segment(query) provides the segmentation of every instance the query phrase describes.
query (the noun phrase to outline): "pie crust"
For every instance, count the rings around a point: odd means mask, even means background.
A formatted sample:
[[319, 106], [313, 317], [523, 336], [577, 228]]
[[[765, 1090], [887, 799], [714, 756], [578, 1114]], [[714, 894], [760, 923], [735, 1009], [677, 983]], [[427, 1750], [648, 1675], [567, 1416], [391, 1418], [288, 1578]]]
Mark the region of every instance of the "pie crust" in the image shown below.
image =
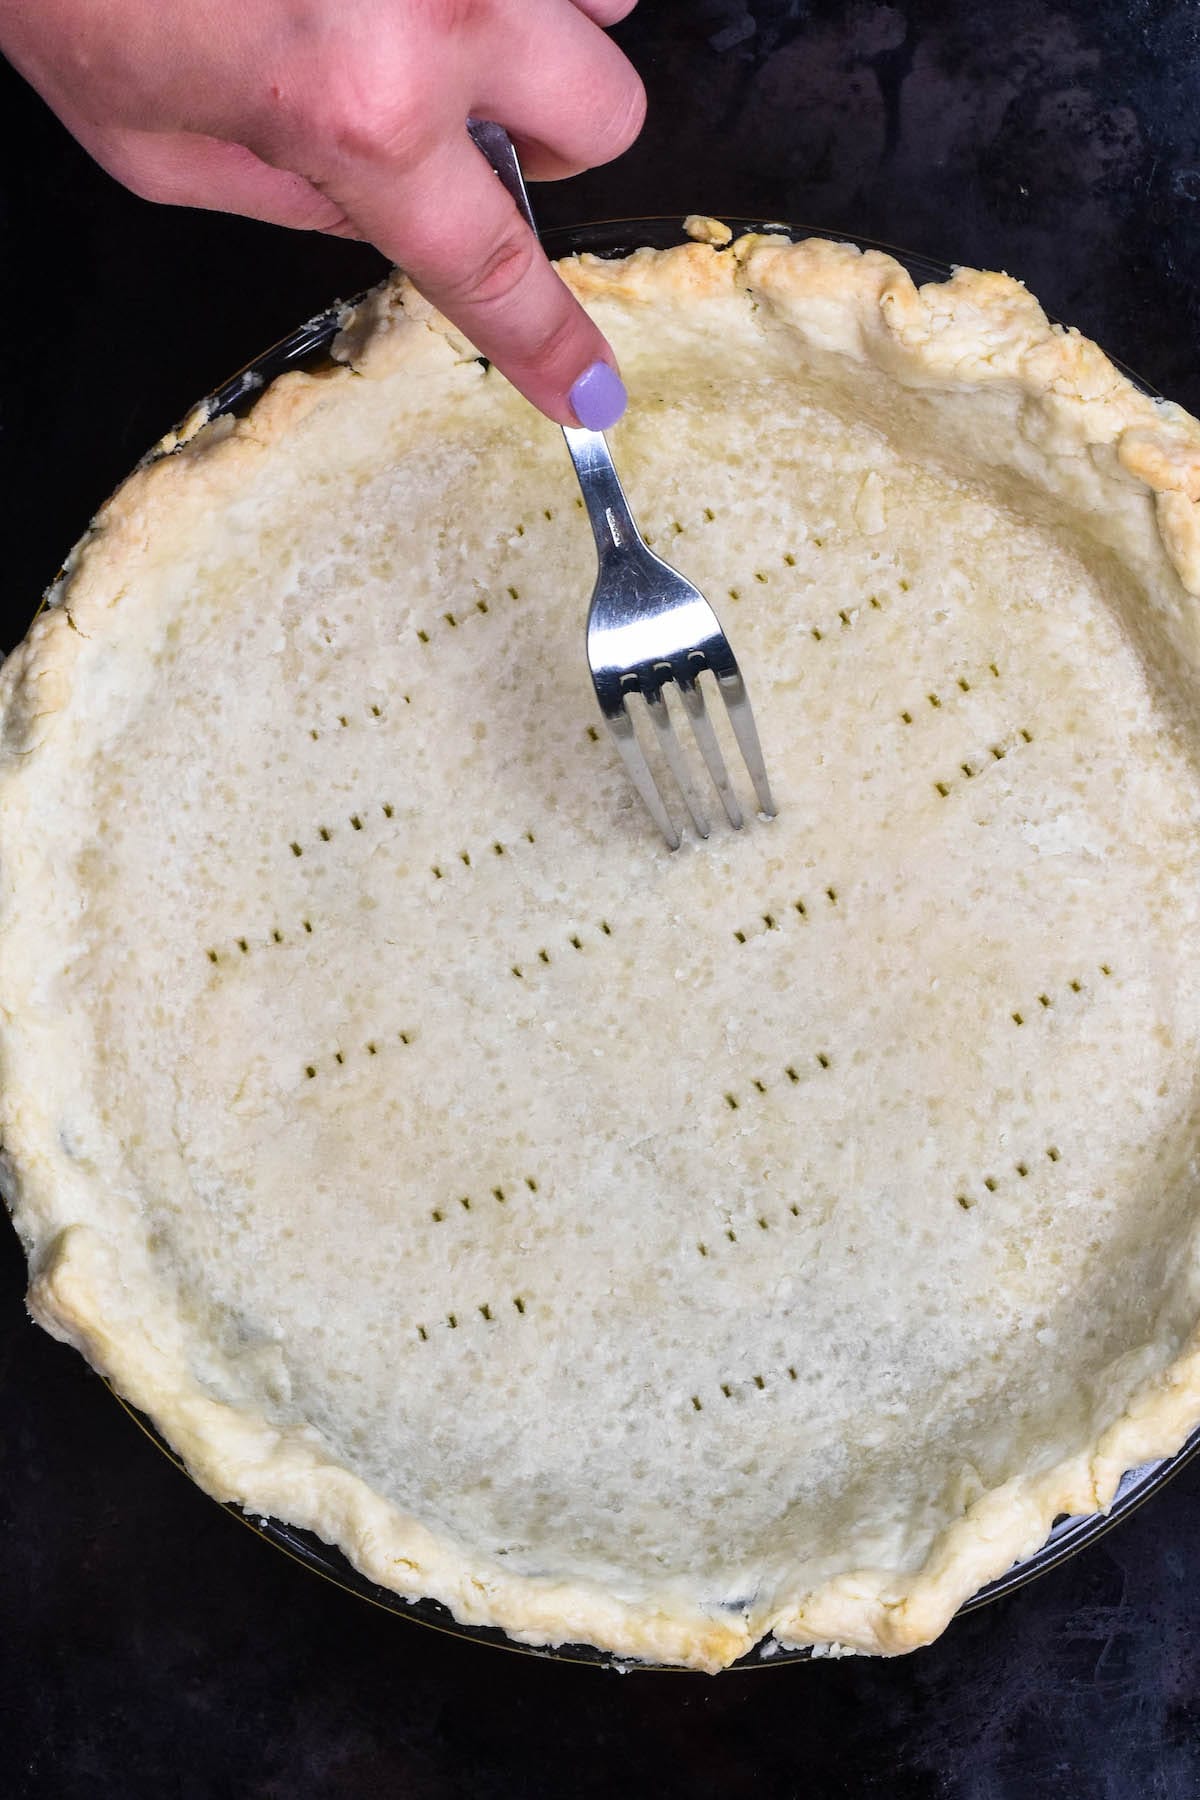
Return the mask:
[[749, 237], [721, 249], [714, 241], [561, 267], [616, 346], [633, 400], [613, 443], [642, 528], [715, 602], [749, 678], [780, 816], [669, 855], [628, 791], [591, 698], [580, 633], [594, 557], [560, 439], [398, 276], [347, 317], [330, 372], [280, 378], [241, 420], [195, 418], [113, 496], [1, 677], [0, 966], [4, 1188], [30, 1260], [30, 1309], [151, 1417], [208, 1492], [319, 1532], [373, 1580], [534, 1644], [585, 1641], [628, 1657], [719, 1670], [763, 1638], [894, 1654], [933, 1639], [967, 1597], [1044, 1539], [1056, 1515], [1106, 1507], [1125, 1468], [1175, 1451], [1200, 1418], [1196, 1074], [1200, 1019], [1200, 425], [1140, 392], [1084, 337], [1051, 324], [1018, 282], [971, 270], [918, 290], [895, 260], [828, 241]]

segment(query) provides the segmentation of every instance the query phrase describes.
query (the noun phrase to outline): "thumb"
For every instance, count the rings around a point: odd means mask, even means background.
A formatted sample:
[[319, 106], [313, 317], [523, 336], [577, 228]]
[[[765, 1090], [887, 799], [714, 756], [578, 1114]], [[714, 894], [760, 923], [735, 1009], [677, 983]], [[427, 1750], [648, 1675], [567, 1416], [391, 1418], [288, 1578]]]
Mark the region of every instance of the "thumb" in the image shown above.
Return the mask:
[[362, 162], [326, 188], [362, 234], [405, 270], [419, 290], [537, 407], [558, 424], [608, 429], [624, 412], [625, 395], [611, 347], [559, 277], [505, 189], [464, 131], [439, 142], [400, 178], [386, 166]]

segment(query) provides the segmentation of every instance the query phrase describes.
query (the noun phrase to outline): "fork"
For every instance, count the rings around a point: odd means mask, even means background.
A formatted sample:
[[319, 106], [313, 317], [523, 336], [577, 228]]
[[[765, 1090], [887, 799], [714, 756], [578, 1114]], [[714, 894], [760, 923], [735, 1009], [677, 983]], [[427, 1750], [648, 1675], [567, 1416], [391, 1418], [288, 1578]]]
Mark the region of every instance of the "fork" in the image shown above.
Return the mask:
[[[711, 605], [693, 584], [649, 548], [636, 525], [603, 433], [576, 427], [563, 427], [597, 548], [598, 571], [587, 620], [587, 658], [598, 702], [629, 777], [671, 851], [680, 848], [681, 838], [635, 730], [628, 700], [640, 693], [666, 763], [681, 793], [698, 836], [708, 838], [710, 826], [675, 727], [665, 690], [674, 684], [702, 758], [733, 829], [741, 829], [745, 819], [730, 778], [699, 679], [703, 673], [712, 674], [754, 788], [761, 817], [772, 818], [776, 812], [745, 682], [730, 644]], [[468, 129], [533, 231], [536, 227], [515, 149], [505, 129], [492, 121], [470, 120]]]

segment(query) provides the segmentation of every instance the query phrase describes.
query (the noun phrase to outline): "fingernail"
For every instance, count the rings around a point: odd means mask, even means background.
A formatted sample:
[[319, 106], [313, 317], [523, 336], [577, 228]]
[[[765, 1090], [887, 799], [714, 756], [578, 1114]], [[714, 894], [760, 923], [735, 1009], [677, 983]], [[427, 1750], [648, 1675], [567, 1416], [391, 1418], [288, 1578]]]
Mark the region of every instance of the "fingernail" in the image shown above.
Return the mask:
[[596, 361], [589, 366], [571, 387], [568, 398], [580, 425], [594, 431], [605, 431], [615, 424], [625, 412], [627, 396], [623, 381], [605, 361]]

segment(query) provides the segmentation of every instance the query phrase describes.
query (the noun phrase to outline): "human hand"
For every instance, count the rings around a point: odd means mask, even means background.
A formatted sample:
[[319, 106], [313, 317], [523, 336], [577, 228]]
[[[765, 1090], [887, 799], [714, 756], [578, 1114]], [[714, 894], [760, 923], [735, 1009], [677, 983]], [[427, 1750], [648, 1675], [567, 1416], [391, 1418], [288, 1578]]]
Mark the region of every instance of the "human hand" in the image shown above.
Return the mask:
[[612, 159], [634, 141], [644, 117], [644, 93], [636, 73], [602, 29], [628, 14], [633, 0], [93, 0], [0, 0], [0, 47], [98, 162], [133, 192], [155, 201], [230, 211], [284, 225], [368, 239], [406, 270], [423, 293], [540, 409], [559, 423], [606, 427], [625, 403], [610, 347], [555, 274], [512, 201], [466, 133], [467, 116], [493, 119], [510, 130], [531, 179], [556, 179]]

